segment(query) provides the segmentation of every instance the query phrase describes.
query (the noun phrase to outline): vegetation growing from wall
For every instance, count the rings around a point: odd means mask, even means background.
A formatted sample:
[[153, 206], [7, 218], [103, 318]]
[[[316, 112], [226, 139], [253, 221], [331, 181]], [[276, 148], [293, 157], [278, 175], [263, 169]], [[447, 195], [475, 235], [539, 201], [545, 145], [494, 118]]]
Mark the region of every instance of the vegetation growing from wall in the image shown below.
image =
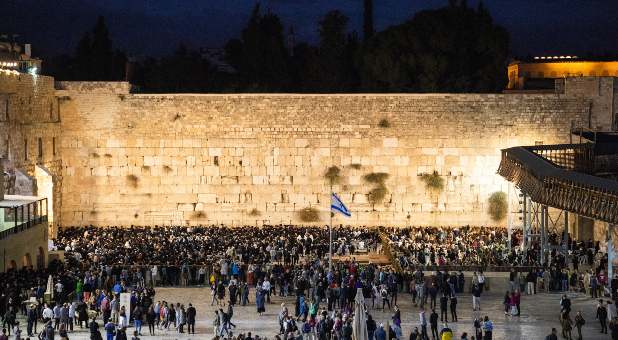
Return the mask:
[[369, 204], [370, 202], [375, 209], [375, 204], [381, 203], [389, 192], [384, 182], [390, 177], [388, 173], [379, 172], [377, 173], [370, 173], [363, 176], [364, 181], [370, 184], [373, 184], [373, 188], [369, 192], [367, 197]]
[[351, 163], [350, 166], [352, 169], [359, 170], [363, 167], [362, 166], [360, 163]]
[[391, 125], [388, 119], [384, 118], [379, 121], [378, 126], [382, 128], [389, 128]]
[[208, 216], [207, 215], [204, 211], [195, 211], [193, 214], [193, 218], [198, 219], [204, 219]]
[[303, 222], [311, 223], [312, 222], [319, 222], [320, 220], [319, 212], [317, 209], [310, 207], [306, 207], [308, 208], [303, 208], [302, 210], [298, 211], [298, 215], [299, 219]]
[[368, 201], [373, 205], [377, 204], [382, 202], [386, 196], [388, 192], [388, 190], [384, 184], [380, 184], [375, 187], [369, 191], [368, 197]]
[[332, 186], [338, 184], [341, 180], [341, 174], [340, 176], [341, 171], [339, 167], [335, 166], [330, 166], [327, 170], [324, 175], [325, 178], [328, 182], [330, 186]]
[[444, 188], [444, 179], [436, 172], [438, 171], [434, 171], [430, 174], [424, 174], [421, 176], [421, 180], [425, 183], [426, 189], [431, 191], [438, 192], [443, 190]]
[[128, 175], [127, 176], [127, 181], [129, 185], [133, 188], [137, 188], [139, 185], [139, 179], [136, 175], [132, 174]]
[[507, 195], [504, 192], [500, 191], [498, 192], [494, 192], [488, 199], [488, 213], [493, 221], [498, 222], [503, 220], [506, 216], [508, 209]]
[[364, 181], [368, 183], [375, 184], [383, 184], [389, 177], [389, 173], [378, 172], [376, 173], [370, 173], [363, 176]]
[[261, 215], [261, 212], [256, 208], [254, 208], [248, 212], [248, 215], [253, 217], [257, 217]]

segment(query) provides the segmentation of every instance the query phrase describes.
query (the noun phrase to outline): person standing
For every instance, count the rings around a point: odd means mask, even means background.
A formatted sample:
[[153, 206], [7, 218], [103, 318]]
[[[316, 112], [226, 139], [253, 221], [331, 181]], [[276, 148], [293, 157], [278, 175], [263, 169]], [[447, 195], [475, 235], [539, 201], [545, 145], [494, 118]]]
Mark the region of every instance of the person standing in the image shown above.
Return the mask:
[[135, 331], [137, 331], [137, 335], [142, 336], [141, 331], [142, 327], [143, 315], [143, 310], [141, 306], [137, 305], [134, 309], [132, 314], [133, 314], [134, 321], [135, 327]]
[[581, 329], [582, 327], [585, 323], [585, 319], [584, 319], [581, 311], [578, 311], [578, 312], [575, 317], [575, 327], [577, 328], [578, 334], [578, 339], [582, 340], [582, 336]]
[[420, 340], [424, 340], [428, 339], [427, 328], [427, 321], [424, 308], [422, 306], [419, 312], [419, 316], [421, 329], [421, 336]]
[[483, 340], [492, 340], [493, 328], [493, 324], [487, 315], [486, 317], [485, 315], [483, 324], [484, 336]]
[[448, 322], [448, 299], [446, 295], [447, 294], [442, 294], [441, 298], [440, 299], [440, 318], [441, 322]]
[[529, 295], [532, 295], [536, 293], [535, 289], [536, 283], [537, 274], [531, 269], [528, 273], [526, 277], [527, 287], [526, 293]]
[[430, 324], [432, 335], [432, 339], [439, 340], [439, 335], [437, 325], [438, 327], [438, 315], [435, 311], [435, 309], [432, 309], [432, 313], [430, 315]]
[[571, 340], [572, 321], [569, 316], [569, 315], [566, 311], [561, 314], [560, 320], [562, 328], [562, 336], [566, 339]]
[[116, 333], [115, 327], [114, 323], [110, 320], [104, 327], [106, 332], [106, 339], [109, 340], [114, 340], [114, 337]]
[[478, 284], [481, 294], [484, 290], [485, 282], [485, 277], [482, 270], [480, 270], [478, 276]]
[[457, 297], [454, 295], [452, 295], [450, 299], [450, 305], [451, 319], [453, 322], [457, 322], [458, 321], [457, 312]]
[[37, 331], [35, 325], [37, 319], [37, 315], [36, 306], [33, 304], [31, 304], [27, 312], [27, 329], [28, 337], [34, 337], [34, 334], [38, 332]]
[[155, 326], [155, 322], [157, 318], [158, 318], [153, 306], [151, 305], [146, 315], [146, 317], [149, 329], [149, 335], [153, 336], [154, 334]]
[[187, 333], [191, 334], [195, 334], [195, 324], [196, 310], [190, 302], [186, 311], [187, 327], [188, 327], [187, 332]]
[[607, 310], [604, 304], [602, 299], [600, 299], [597, 308], [596, 317], [599, 321], [601, 326], [601, 333], [607, 334], [607, 314], [608, 316]]
[[265, 312], [265, 293], [263, 293], [263, 289], [259, 287], [256, 290], [256, 304], [257, 312], [260, 316], [264, 314]]
[[480, 312], [480, 298], [482, 290], [481, 291], [480, 285], [474, 285], [472, 289], [473, 307], [473, 311], [477, 311], [478, 309]]

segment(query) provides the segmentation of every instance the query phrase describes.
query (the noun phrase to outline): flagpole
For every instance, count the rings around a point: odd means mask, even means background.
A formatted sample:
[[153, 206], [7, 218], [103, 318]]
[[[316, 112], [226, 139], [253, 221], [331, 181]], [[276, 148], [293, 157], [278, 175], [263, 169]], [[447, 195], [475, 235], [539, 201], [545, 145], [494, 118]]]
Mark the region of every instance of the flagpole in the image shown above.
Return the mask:
[[333, 213], [332, 209], [330, 205], [332, 205], [332, 195], [333, 197], [332, 184], [331, 186], [331, 194], [329, 198], [329, 210], [328, 208], [330, 218], [329, 229], [329, 272], [332, 272], [332, 235], [332, 225]]

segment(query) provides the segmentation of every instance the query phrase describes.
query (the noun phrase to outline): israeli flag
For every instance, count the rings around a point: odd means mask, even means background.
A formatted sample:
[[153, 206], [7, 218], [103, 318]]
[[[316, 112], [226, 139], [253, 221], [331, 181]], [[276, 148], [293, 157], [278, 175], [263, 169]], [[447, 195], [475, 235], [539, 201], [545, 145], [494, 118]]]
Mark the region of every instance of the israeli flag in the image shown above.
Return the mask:
[[351, 217], [351, 214], [347, 208], [340, 199], [335, 193], [332, 193], [331, 200], [331, 211], [334, 212], [338, 212], [348, 217]]

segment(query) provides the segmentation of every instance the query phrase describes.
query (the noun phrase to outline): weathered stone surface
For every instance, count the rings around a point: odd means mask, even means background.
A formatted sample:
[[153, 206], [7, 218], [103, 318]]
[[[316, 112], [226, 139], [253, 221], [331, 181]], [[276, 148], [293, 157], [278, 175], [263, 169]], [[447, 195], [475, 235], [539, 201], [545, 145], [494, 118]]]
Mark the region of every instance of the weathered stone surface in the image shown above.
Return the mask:
[[[298, 223], [296, 211], [310, 206], [328, 210], [330, 185], [323, 175], [329, 166], [341, 168], [341, 179], [333, 188], [351, 208], [353, 215], [351, 219], [335, 218], [335, 222], [362, 225], [391, 224], [489, 224], [485, 202], [492, 192], [506, 189], [508, 184], [495, 174], [500, 158], [500, 149], [516, 145], [568, 142], [570, 124], [587, 125], [592, 95], [587, 86], [567, 87], [566, 94], [365, 94], [333, 95], [267, 94], [160, 94], [155, 95], [131, 94], [127, 83], [77, 82], [59, 82], [55, 91], [52, 78], [23, 75], [14, 78], [0, 77], [0, 105], [6, 97], [9, 101], [9, 121], [0, 119], [0, 150], [9, 149], [9, 164], [32, 174], [35, 162], [44, 165], [54, 177], [54, 218], [63, 225], [131, 225], [227, 223], [232, 224], [257, 223], [247, 212], [254, 208], [260, 209], [259, 223]], [[383, 171], [391, 176], [384, 182], [388, 192], [381, 203], [371, 204], [366, 197], [374, 185], [363, 180], [363, 175]], [[434, 171], [444, 178], [444, 191], [437, 193], [428, 192], [419, 176]], [[594, 100], [605, 103], [615, 99], [606, 80]], [[43, 157], [37, 160], [38, 138], [42, 139]], [[206, 212], [206, 217], [192, 218], [197, 210]], [[379, 126], [382, 119], [388, 120], [389, 127]], [[603, 121], [597, 109], [594, 120]], [[28, 157], [23, 157], [27, 139]]]

